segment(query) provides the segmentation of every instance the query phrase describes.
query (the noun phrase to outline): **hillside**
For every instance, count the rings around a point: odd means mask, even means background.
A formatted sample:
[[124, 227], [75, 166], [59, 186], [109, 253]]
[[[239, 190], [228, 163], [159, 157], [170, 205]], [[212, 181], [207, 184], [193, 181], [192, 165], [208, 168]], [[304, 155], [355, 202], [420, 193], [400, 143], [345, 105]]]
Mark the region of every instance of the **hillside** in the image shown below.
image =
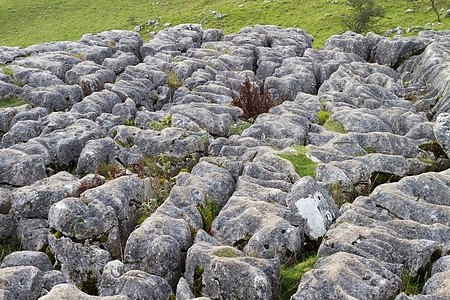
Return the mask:
[[[26, 1], [2, 0], [0, 12], [0, 45], [9, 46], [27, 46], [38, 43], [59, 40], [77, 41], [84, 33], [95, 33], [107, 30], [118, 29], [133, 30], [137, 25], [141, 25], [151, 20], [157, 20], [160, 25], [145, 26], [140, 33], [145, 43], [150, 37], [148, 31], [158, 31], [167, 23], [173, 24], [206, 22], [203, 28], [220, 28], [227, 34], [235, 32], [243, 27], [258, 24], [301, 28], [315, 37], [314, 48], [322, 47], [327, 37], [341, 33], [346, 29], [342, 24], [343, 13], [349, 8], [343, 0], [335, 1], [316, 0], [310, 1], [282, 0], [275, 1], [253, 0], [161, 0], [143, 0], [138, 2], [122, 0], [104, 1], [81, 0], [77, 1], [46, 1], [32, 0]], [[437, 23], [436, 16], [432, 10], [427, 10], [427, 6], [421, 2], [397, 1], [376, 1], [385, 7], [386, 14], [375, 31], [381, 33], [398, 26], [408, 27], [417, 26], [424, 26], [428, 23]], [[448, 19], [443, 19], [444, 24], [433, 29], [448, 30], [450, 26]], [[212, 10], [228, 16], [214, 20], [215, 14], [211, 14]], [[413, 9], [414, 13], [404, 13], [408, 9]], [[450, 7], [441, 4], [439, 8], [444, 6], [446, 11]]]

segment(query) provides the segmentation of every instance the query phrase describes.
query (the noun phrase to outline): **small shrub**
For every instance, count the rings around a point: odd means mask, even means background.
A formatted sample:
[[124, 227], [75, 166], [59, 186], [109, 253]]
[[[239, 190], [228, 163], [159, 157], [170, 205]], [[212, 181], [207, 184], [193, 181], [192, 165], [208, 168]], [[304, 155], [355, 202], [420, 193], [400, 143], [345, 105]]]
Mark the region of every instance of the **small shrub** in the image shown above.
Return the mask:
[[384, 16], [384, 10], [382, 6], [376, 4], [375, 0], [348, 0], [347, 4], [351, 6], [351, 8], [343, 21], [348, 28], [348, 29], [357, 33], [365, 33], [373, 29], [375, 25], [378, 18]]
[[183, 85], [183, 80], [179, 79], [176, 75], [175, 72], [169, 71], [165, 71], [168, 77], [168, 85], [171, 91], [175, 91], [176, 90]]
[[325, 110], [321, 110], [317, 112], [319, 121], [318, 120], [318, 124], [323, 126], [328, 120], [331, 114], [329, 111]]
[[294, 266], [284, 265], [281, 266], [281, 274], [279, 296], [279, 300], [289, 300], [293, 294], [297, 291], [298, 286], [304, 273], [314, 268], [315, 263], [321, 257], [317, 255], [312, 256], [308, 257], [303, 261]]
[[228, 81], [228, 88], [230, 89], [232, 96], [232, 101], [231, 105], [239, 107], [243, 110], [243, 117], [246, 121], [251, 118], [256, 119], [257, 116], [263, 113], [267, 113], [269, 109], [275, 106], [280, 104], [286, 100], [289, 95], [276, 99], [272, 98], [269, 91], [269, 88], [266, 84], [263, 95], [260, 91], [260, 86], [259, 82], [255, 79], [251, 81], [247, 74], [243, 84], [239, 90], [239, 97], [236, 97], [231, 85]]
[[203, 224], [203, 228], [207, 233], [211, 234], [211, 229], [213, 220], [217, 217], [218, 213], [217, 206], [217, 199], [212, 202], [211, 202], [208, 194], [205, 194], [205, 206], [201, 203], [197, 203], [196, 207], [200, 213], [202, 217]]
[[305, 155], [308, 151], [304, 146], [298, 146], [300, 147], [295, 147], [293, 148], [297, 150], [297, 155], [278, 154], [278, 156], [288, 160], [293, 164], [296, 169], [297, 173], [302, 177], [306, 176], [310, 176], [314, 178], [315, 174], [315, 170], [318, 164], [318, 163], [313, 161]]

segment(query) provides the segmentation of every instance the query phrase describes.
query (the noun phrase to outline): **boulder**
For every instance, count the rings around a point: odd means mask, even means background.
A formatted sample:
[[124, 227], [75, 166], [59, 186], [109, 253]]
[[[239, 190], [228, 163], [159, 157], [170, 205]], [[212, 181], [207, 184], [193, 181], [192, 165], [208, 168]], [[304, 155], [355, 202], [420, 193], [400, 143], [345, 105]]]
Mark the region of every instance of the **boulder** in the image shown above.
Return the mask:
[[126, 296], [122, 295], [102, 297], [94, 296], [89, 295], [81, 291], [76, 285], [70, 284], [65, 283], [63, 284], [59, 284], [53, 287], [49, 293], [42, 297], [38, 299], [43, 300], [58, 300], [62, 299], [71, 300], [130, 300], [130, 298]]
[[0, 149], [0, 183], [5, 183], [16, 186], [23, 186], [31, 184], [46, 177], [44, 161], [40, 156], [34, 155], [28, 155], [22, 151], [7, 149]]
[[3, 260], [1, 264], [0, 268], [16, 267], [21, 266], [32, 266], [38, 268], [41, 272], [45, 273], [45, 272], [53, 270], [53, 267], [48, 256], [44, 252], [26, 251], [16, 251], [6, 256]]
[[33, 299], [37, 299], [40, 295], [43, 282], [42, 279], [42, 272], [37, 268], [33, 266], [16, 266], [12, 267], [0, 268], [0, 290], [5, 290], [9, 291], [11, 299], [26, 300]]
[[446, 113], [440, 113], [436, 118], [436, 122], [433, 127], [434, 135], [435, 135], [437, 140], [447, 155], [448, 157], [450, 154], [450, 114]]

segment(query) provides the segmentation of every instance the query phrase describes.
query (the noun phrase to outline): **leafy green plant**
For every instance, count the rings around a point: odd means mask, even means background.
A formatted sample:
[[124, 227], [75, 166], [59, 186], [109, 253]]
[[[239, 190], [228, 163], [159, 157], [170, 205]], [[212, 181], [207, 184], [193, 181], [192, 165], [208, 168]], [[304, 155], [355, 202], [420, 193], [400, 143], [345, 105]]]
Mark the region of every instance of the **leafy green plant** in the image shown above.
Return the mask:
[[105, 163], [99, 168], [101, 169], [96, 170], [95, 173], [105, 177], [106, 180], [110, 180], [126, 175], [126, 170], [124, 170], [120, 169], [118, 165]]
[[244, 130], [250, 127], [254, 122], [254, 118], [250, 118], [246, 121], [242, 120], [240, 120], [236, 123], [230, 124], [228, 134], [229, 136], [234, 135], [238, 135], [240, 136]]
[[135, 127], [137, 126], [133, 115], [130, 120], [131, 121], [129, 121], [125, 119], [124, 121], [124, 125], [127, 126], [135, 126]]
[[367, 146], [365, 147], [362, 148], [369, 154], [374, 153], [376, 153], [376, 152], [375, 148], [374, 148], [370, 146]]
[[203, 224], [203, 228], [207, 233], [211, 234], [211, 231], [213, 220], [217, 217], [218, 213], [217, 204], [217, 200], [211, 201], [208, 194], [205, 194], [205, 205], [199, 202], [196, 206], [202, 217]]
[[279, 295], [279, 300], [289, 300], [293, 294], [297, 291], [298, 286], [304, 273], [314, 268], [315, 263], [321, 257], [317, 255], [313, 255], [308, 257], [296, 265], [281, 265], [281, 275]]
[[318, 116], [318, 124], [320, 125], [324, 125], [328, 120], [331, 114], [329, 111], [325, 110], [321, 110], [317, 112]]
[[160, 131], [166, 128], [172, 127], [172, 122], [171, 117], [170, 115], [163, 119], [157, 121], [153, 121], [149, 124], [152, 130]]
[[288, 160], [293, 164], [296, 169], [297, 173], [302, 177], [307, 176], [315, 177], [315, 170], [318, 164], [318, 163], [313, 161], [305, 155], [308, 151], [304, 146], [298, 146], [296, 147], [292, 147], [297, 150], [297, 155], [278, 154], [278, 156]]

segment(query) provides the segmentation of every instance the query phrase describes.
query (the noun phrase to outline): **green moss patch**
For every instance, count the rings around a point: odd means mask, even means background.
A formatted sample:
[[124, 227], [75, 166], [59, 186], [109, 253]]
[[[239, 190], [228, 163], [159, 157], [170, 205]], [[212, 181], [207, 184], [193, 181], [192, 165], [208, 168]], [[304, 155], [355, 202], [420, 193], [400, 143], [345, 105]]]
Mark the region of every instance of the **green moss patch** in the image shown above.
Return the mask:
[[233, 258], [242, 257], [241, 253], [240, 253], [236, 250], [230, 247], [224, 247], [214, 252], [214, 255], [221, 257]]
[[28, 103], [16, 97], [7, 97], [9, 98], [1, 99], [0, 102], [0, 108], [14, 107], [19, 106], [26, 104]]
[[278, 154], [278, 156], [288, 160], [293, 164], [296, 169], [297, 173], [302, 177], [307, 176], [315, 177], [315, 170], [318, 164], [318, 163], [313, 161], [305, 155], [308, 151], [304, 146], [298, 146], [296, 147], [292, 147], [297, 150], [297, 155]]

